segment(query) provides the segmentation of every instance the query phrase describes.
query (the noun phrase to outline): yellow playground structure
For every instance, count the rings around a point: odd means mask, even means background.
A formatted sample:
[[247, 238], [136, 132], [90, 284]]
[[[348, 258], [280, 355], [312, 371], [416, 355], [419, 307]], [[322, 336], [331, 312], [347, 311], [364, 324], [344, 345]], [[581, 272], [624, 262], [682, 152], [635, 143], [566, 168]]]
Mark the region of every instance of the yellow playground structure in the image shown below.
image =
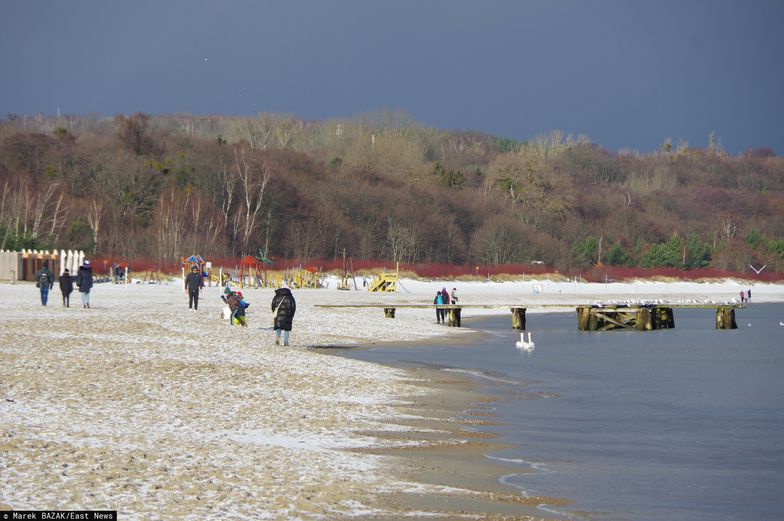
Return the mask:
[[396, 270], [394, 273], [383, 271], [378, 276], [374, 276], [368, 286], [369, 291], [374, 292], [395, 292], [397, 287], [399, 268], [399, 262], [396, 266]]
[[286, 272], [285, 276], [293, 288], [310, 288], [317, 289], [323, 286], [323, 275], [316, 266], [310, 266], [305, 268], [299, 267]]

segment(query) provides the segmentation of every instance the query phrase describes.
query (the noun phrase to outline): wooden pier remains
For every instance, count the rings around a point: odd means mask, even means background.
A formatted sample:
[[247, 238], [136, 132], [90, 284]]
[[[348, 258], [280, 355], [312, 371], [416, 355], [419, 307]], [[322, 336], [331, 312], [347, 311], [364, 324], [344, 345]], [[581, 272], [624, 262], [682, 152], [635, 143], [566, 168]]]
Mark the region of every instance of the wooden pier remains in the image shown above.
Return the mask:
[[622, 306], [609, 307], [601, 306], [577, 306], [578, 330], [583, 331], [606, 331], [620, 329], [642, 331], [647, 331], [661, 329], [670, 329], [675, 327], [674, 314], [671, 307], [654, 305]]
[[[578, 331], [610, 331], [614, 330], [643, 331], [670, 329], [675, 328], [674, 308], [716, 308], [715, 323], [716, 329], [737, 329], [734, 309], [745, 306], [737, 304], [664, 304], [598, 305], [564, 304], [531, 304], [536, 308], [556, 308], [561, 309], [574, 307], [577, 313]], [[461, 327], [461, 309], [466, 308], [509, 308], [512, 314], [512, 328], [516, 330], [526, 330], [526, 307], [519, 304], [476, 304], [462, 305], [414, 304], [321, 304], [314, 307], [331, 308], [383, 308], [385, 318], [395, 319], [396, 308], [417, 308], [442, 309], [446, 310], [447, 324], [451, 327]]]

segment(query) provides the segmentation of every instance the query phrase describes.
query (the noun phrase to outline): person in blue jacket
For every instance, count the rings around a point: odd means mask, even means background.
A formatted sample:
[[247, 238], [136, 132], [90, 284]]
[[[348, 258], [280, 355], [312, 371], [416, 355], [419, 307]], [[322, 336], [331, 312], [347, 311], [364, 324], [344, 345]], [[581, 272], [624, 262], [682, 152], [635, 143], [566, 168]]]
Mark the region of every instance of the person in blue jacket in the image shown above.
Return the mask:
[[[434, 304], [439, 305], [447, 304], [446, 298], [442, 291], [438, 291], [434, 300]], [[445, 309], [441, 308], [436, 308], [437, 323], [445, 323]]]

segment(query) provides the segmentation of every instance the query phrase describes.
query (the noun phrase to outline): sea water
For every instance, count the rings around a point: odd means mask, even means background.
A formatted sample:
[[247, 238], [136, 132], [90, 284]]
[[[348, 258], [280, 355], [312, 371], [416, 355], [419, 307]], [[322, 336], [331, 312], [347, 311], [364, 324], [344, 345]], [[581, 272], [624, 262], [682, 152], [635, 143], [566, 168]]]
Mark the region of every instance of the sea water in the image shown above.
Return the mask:
[[473, 374], [482, 391], [499, 396], [495, 411], [499, 424], [488, 428], [515, 448], [486, 456], [518, 464], [522, 470], [499, 478], [525, 494], [565, 497], [573, 502], [554, 511], [568, 518], [587, 513], [592, 519], [637, 521], [758, 520], [784, 519], [784, 325], [784, 304], [754, 304], [737, 312], [738, 330], [715, 330], [715, 309], [675, 309], [675, 329], [645, 332], [579, 332], [575, 313], [527, 314], [527, 328], [533, 332], [534, 350], [528, 353], [514, 347], [520, 333], [511, 329], [511, 316], [478, 319], [466, 324], [482, 331], [482, 340], [477, 344], [458, 343], [346, 351], [346, 356], [402, 366], [427, 366]]

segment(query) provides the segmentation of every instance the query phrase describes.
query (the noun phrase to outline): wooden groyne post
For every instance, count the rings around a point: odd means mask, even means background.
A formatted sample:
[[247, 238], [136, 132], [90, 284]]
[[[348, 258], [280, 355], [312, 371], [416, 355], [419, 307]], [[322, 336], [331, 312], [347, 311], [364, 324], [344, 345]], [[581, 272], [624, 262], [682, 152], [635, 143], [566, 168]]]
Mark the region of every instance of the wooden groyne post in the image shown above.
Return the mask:
[[448, 326], [453, 327], [461, 327], [461, 308], [458, 306], [453, 306], [446, 309], [447, 315], [447, 320]]
[[651, 308], [646, 307], [642, 307], [637, 309], [637, 314], [635, 323], [633, 322], [635, 326], [638, 331], [648, 331], [654, 329], [654, 320], [655, 314], [653, 313]]
[[512, 325], [513, 329], [518, 330], [526, 330], [526, 307], [511, 307], [512, 317]]
[[591, 312], [593, 306], [580, 306], [576, 308], [578, 319], [578, 330], [583, 331], [594, 331], [598, 330], [598, 320], [596, 315]]
[[[744, 307], [736, 304], [718, 304], [712, 303], [698, 304], [668, 304], [664, 306], [656, 304], [610, 305], [581, 305], [573, 304], [567, 305], [559, 304], [555, 305], [537, 304], [532, 306], [560, 308], [575, 306], [578, 320], [578, 331], [603, 331], [614, 330], [645, 331], [675, 328], [673, 308], [716, 308], [716, 329], [737, 329], [735, 318], [735, 308]], [[512, 327], [516, 330], [526, 330], [526, 307], [518, 304], [471, 304], [465, 305], [417, 304], [316, 304], [315, 308], [383, 308], [385, 318], [395, 319], [396, 308], [444, 309], [446, 313], [446, 323], [452, 327], [461, 327], [461, 308], [509, 308], [512, 313]]]
[[737, 329], [737, 325], [735, 317], [735, 312], [734, 307], [728, 306], [718, 306], [716, 310], [716, 329]]
[[666, 328], [671, 329], [675, 327], [674, 315], [673, 308], [669, 307], [663, 307], [657, 306], [654, 311], [658, 314], [657, 323], [661, 326], [658, 328], [662, 329]]

